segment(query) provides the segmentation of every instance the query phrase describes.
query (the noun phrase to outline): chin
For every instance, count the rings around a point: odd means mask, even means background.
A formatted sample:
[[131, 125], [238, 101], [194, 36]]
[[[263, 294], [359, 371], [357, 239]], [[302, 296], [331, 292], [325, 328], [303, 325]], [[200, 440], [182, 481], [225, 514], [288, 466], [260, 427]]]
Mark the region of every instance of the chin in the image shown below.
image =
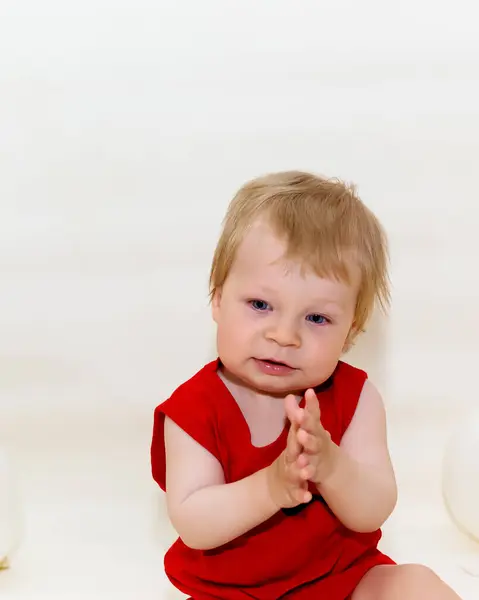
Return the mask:
[[220, 356], [220, 360], [225, 374], [232, 382], [260, 393], [267, 394], [284, 398], [289, 394], [301, 395], [309, 387], [315, 387], [317, 383], [310, 385], [305, 379], [300, 371], [282, 376], [273, 376], [259, 372], [248, 360], [245, 365], [237, 362], [229, 361], [227, 357], [223, 360]]
[[245, 378], [246, 385], [260, 392], [281, 397], [285, 397], [289, 394], [301, 395], [308, 387], [302, 382], [292, 377], [274, 377], [265, 375], [263, 376]]

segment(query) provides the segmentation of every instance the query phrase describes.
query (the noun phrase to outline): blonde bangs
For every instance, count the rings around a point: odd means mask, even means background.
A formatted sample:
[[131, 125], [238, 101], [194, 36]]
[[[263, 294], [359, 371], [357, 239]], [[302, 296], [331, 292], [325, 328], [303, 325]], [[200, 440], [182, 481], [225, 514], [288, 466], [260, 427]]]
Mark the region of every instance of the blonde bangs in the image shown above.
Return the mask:
[[357, 195], [355, 188], [336, 179], [324, 179], [308, 173], [294, 171], [273, 174], [253, 180], [241, 188], [230, 204], [223, 225], [223, 230], [214, 254], [210, 277], [210, 293], [221, 287], [226, 279], [231, 268], [237, 249], [249, 227], [260, 218], [265, 218], [280, 239], [284, 239], [287, 247], [287, 258], [298, 261], [321, 277], [334, 278], [350, 284], [354, 265], [359, 269], [361, 279], [356, 312], [356, 326], [359, 331], [363, 329], [375, 305], [387, 310], [389, 303], [388, 255], [386, 236], [377, 218], [362, 202]]

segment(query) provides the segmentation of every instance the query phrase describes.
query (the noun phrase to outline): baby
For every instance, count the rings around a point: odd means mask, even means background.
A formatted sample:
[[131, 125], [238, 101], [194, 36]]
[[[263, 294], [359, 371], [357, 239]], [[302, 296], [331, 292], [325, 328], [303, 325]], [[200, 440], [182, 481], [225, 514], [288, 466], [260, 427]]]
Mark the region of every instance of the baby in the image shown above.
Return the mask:
[[378, 549], [381, 527], [396, 506], [396, 483], [387, 445], [385, 414], [382, 398], [365, 372], [342, 361], [341, 357], [364, 329], [375, 306], [386, 308], [389, 300], [387, 242], [379, 222], [351, 188], [340, 182], [297, 171], [271, 174], [244, 184], [230, 204], [212, 265], [210, 281], [212, 313], [217, 326], [217, 359], [205, 366], [156, 409], [151, 454], [153, 477], [165, 492], [169, 517], [179, 537], [165, 555], [165, 570], [172, 584], [195, 600], [277, 600], [458, 600], [458, 596], [428, 568], [418, 565], [398, 565]]

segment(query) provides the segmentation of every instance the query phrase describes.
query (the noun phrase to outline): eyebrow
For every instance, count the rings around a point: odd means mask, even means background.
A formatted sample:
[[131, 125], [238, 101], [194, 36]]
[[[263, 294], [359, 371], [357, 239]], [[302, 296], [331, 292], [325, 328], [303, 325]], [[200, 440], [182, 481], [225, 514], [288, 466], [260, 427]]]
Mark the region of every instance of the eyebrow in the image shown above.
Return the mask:
[[258, 288], [258, 292], [268, 294], [273, 294], [277, 293], [277, 290], [275, 290], [267, 286], [259, 285]]

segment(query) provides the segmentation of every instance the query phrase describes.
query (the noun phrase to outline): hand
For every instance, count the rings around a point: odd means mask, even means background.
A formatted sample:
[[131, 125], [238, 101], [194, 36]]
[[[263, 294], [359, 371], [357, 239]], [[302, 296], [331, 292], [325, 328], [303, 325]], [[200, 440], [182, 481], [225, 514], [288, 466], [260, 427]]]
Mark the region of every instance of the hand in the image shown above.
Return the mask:
[[307, 503], [313, 498], [308, 489], [308, 479], [305, 475], [304, 468], [306, 465], [305, 461], [299, 458], [302, 456], [303, 450], [298, 440], [298, 426], [294, 417], [295, 411], [298, 407], [294, 396], [290, 395], [285, 400], [286, 413], [291, 423], [290, 429], [288, 435], [286, 448], [268, 469], [268, 480], [270, 493], [273, 500], [279, 508], [293, 508], [303, 503]]
[[301, 477], [310, 481], [318, 486], [322, 482], [334, 471], [338, 448], [331, 439], [330, 433], [323, 428], [321, 421], [321, 414], [318, 400], [314, 390], [308, 389], [305, 394], [305, 408], [296, 407], [291, 413], [290, 421], [295, 424], [297, 435], [297, 442], [303, 449], [298, 459], [298, 463], [301, 467]]

